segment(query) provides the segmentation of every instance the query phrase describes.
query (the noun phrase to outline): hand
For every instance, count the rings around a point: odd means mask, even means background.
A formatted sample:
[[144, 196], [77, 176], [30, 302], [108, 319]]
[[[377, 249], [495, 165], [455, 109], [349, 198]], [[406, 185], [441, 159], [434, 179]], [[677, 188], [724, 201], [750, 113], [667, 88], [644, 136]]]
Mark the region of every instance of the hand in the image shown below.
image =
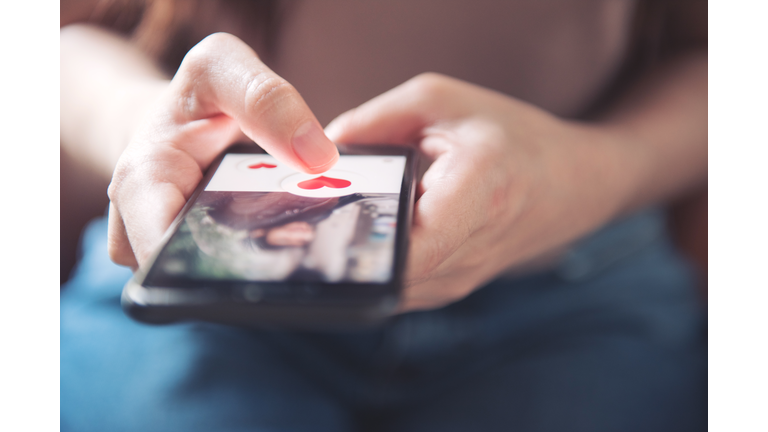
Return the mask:
[[137, 131], [118, 161], [108, 192], [110, 198], [109, 225], [109, 254], [116, 263], [135, 267], [146, 260], [201, 179], [204, 170], [221, 151], [244, 135], [252, 139], [280, 161], [308, 173], [324, 172], [338, 161], [338, 152], [334, 144], [325, 136], [319, 123], [295, 89], [263, 64], [252, 50], [236, 37], [221, 33], [208, 36], [188, 53], [174, 78]]
[[643, 159], [634, 146], [624, 145], [620, 134], [609, 129], [563, 121], [530, 105], [498, 93], [453, 79], [433, 74], [424, 74], [338, 117], [326, 129], [327, 135], [337, 143], [362, 144], [370, 143], [416, 144], [425, 155], [434, 160], [419, 184], [406, 277], [407, 285], [402, 306], [403, 311], [436, 308], [461, 299], [506, 269], [560, 248], [610, 219], [622, 210], [635, 181], [637, 162]]

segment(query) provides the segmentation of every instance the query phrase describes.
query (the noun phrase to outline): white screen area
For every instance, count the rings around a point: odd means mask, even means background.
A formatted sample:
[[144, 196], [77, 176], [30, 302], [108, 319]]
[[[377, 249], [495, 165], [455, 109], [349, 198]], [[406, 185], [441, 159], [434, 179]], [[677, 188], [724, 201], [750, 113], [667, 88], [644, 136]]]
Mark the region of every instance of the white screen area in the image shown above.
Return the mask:
[[[327, 197], [348, 195], [354, 193], [400, 193], [406, 158], [402, 156], [342, 155], [338, 163], [330, 170], [324, 173], [315, 175], [300, 173], [281, 163], [271, 156], [259, 154], [227, 154], [206, 188], [205, 191], [237, 191], [286, 192], [309, 197]], [[298, 187], [298, 183], [321, 177], [332, 179], [325, 182], [329, 185], [315, 189], [303, 188]], [[334, 182], [335, 179], [351, 182], [347, 187], [344, 182]], [[324, 182], [321, 180], [310, 186], [318, 186]]]

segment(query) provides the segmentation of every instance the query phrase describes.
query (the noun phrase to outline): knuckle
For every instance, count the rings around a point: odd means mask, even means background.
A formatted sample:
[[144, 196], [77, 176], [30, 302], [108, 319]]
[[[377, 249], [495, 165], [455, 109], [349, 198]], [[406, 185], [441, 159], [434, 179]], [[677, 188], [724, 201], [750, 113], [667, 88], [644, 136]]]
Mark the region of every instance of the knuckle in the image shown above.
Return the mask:
[[107, 194], [111, 202], [112, 201], [117, 201], [121, 187], [125, 182], [128, 175], [128, 171], [123, 164], [118, 164], [113, 172], [113, 176], [107, 189]]
[[127, 151], [122, 155], [115, 168], [109, 185], [107, 189], [107, 194], [111, 201], [116, 201], [120, 199], [126, 189], [130, 189], [133, 183], [142, 181], [142, 175], [146, 176], [146, 173], [142, 173], [146, 168], [148, 157], [144, 154], [148, 149], [137, 151], [131, 151], [129, 156]]
[[111, 202], [115, 202], [117, 201], [118, 191], [119, 185], [113, 181], [112, 180], [109, 185], [107, 189], [107, 194], [108, 198]]
[[445, 94], [450, 83], [450, 79], [443, 75], [431, 72], [427, 72], [418, 75], [410, 80], [408, 84], [419, 99], [426, 100], [433, 100], [438, 99]]
[[134, 157], [130, 162], [122, 162], [118, 164], [113, 172], [113, 176], [107, 189], [107, 194], [111, 202], [119, 202], [127, 189], [130, 196], [131, 183], [153, 180], [152, 173], [147, 168], [147, 158], [139, 158], [137, 161]]
[[119, 233], [114, 232], [117, 228], [110, 226], [108, 232], [107, 248], [110, 259], [115, 263], [121, 265], [129, 266], [134, 264], [135, 259], [129, 245], [122, 240], [125, 236], [125, 232]]
[[216, 32], [207, 36], [201, 40], [200, 44], [208, 45], [212, 45], [214, 47], [220, 47], [234, 41], [239, 41], [240, 39], [233, 35], [229, 33], [225, 32]]
[[201, 74], [207, 69], [210, 62], [221, 50], [222, 46], [221, 38], [216, 33], [205, 38], [189, 50], [182, 61], [177, 76], [184, 76], [189, 75], [193, 76]]
[[444, 75], [439, 73], [431, 72], [425, 72], [419, 74], [412, 78], [411, 82], [417, 83], [423, 85], [443, 85], [448, 78]]
[[258, 117], [274, 108], [282, 100], [288, 98], [299, 98], [298, 91], [289, 83], [284, 79], [273, 73], [269, 72], [262, 72], [248, 79], [245, 95], [245, 109], [247, 114]]
[[193, 111], [197, 102], [197, 94], [198, 88], [202, 85], [204, 86], [211, 71], [212, 64], [215, 64], [218, 51], [211, 44], [207, 44], [200, 42], [189, 51], [185, 56], [176, 74], [172, 80], [172, 85], [178, 95], [179, 104], [182, 111]]
[[227, 33], [220, 32], [214, 33], [206, 37], [188, 51], [179, 67], [178, 71], [173, 79], [174, 83], [180, 87], [178, 90], [182, 97], [193, 98], [196, 87], [205, 82], [210, 74], [213, 67], [218, 63], [217, 59], [229, 52], [233, 44], [242, 43], [237, 37]]
[[190, 50], [184, 60], [185, 61], [189, 60], [193, 63], [197, 60], [205, 60], [226, 51], [227, 46], [241, 41], [237, 37], [231, 34], [223, 32], [217, 32], [207, 36], [192, 48]]

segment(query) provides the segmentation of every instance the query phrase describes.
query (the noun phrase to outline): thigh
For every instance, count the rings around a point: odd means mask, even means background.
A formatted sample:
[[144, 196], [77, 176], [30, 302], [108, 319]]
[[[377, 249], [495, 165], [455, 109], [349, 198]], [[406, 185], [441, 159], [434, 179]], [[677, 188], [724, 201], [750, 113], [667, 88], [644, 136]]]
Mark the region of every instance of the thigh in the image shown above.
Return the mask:
[[706, 367], [702, 361], [703, 352], [682, 356], [678, 353], [670, 353], [641, 338], [629, 337], [625, 334], [602, 332], [545, 341], [537, 348], [499, 363], [421, 404], [406, 408], [394, 415], [386, 430], [399, 431], [582, 431], [596, 432], [603, 431], [706, 431]]
[[[388, 431], [486, 431], [505, 430], [528, 431], [706, 431], [707, 405], [706, 328], [702, 308], [697, 304], [690, 270], [664, 237], [641, 235], [647, 239], [618, 261], [616, 250], [627, 251], [628, 240], [593, 243], [590, 249], [582, 248], [581, 262], [590, 263], [594, 271], [567, 272], [564, 278], [556, 272], [488, 285], [465, 300], [440, 311], [413, 315], [414, 327], [423, 327], [423, 331], [410, 331], [412, 341], [401, 365], [426, 378], [420, 386], [423, 397], [398, 406], [382, 419]], [[435, 326], [436, 322], [450, 323], [455, 327]], [[430, 329], [446, 329], [437, 334]], [[447, 334], [442, 343], [439, 334]]]
[[199, 323], [163, 326], [148, 326], [131, 321], [120, 311], [119, 292], [131, 273], [109, 262], [106, 252], [105, 220], [90, 226], [83, 241], [84, 253], [74, 277], [62, 290], [61, 309], [61, 430], [94, 431], [198, 431], [318, 430], [341, 431], [350, 429], [346, 410], [302, 372], [291, 367], [267, 342], [264, 334], [227, 327]]

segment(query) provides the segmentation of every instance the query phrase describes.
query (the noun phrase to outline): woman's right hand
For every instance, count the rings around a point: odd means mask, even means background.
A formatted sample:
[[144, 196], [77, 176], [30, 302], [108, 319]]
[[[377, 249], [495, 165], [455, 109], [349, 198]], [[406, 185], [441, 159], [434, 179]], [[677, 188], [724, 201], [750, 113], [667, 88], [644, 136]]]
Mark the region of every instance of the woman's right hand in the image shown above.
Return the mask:
[[230, 34], [218, 33], [209, 36], [190, 50], [165, 92], [141, 124], [117, 163], [108, 192], [110, 198], [109, 221], [109, 254], [116, 263], [136, 268], [146, 260], [200, 181], [204, 171], [218, 154], [244, 134], [255, 141], [274, 157], [298, 170], [310, 173], [324, 172], [335, 164], [339, 156], [336, 147], [325, 135], [321, 126], [295, 88], [264, 65], [253, 50], [240, 40]]

